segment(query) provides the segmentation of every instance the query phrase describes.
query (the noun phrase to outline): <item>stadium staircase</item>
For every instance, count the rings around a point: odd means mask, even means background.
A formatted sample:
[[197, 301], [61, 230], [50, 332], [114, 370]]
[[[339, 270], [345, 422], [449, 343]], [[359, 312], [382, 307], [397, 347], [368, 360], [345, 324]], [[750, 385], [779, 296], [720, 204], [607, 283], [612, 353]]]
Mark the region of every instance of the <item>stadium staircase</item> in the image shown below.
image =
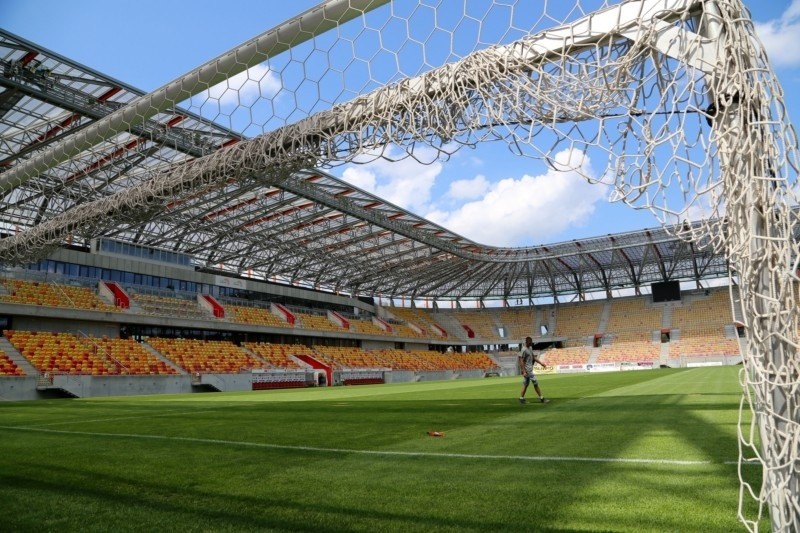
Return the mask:
[[237, 347], [244, 352], [257, 361], [261, 363], [266, 367], [274, 369], [275, 365], [258, 354], [254, 352], [242, 344]]
[[740, 324], [744, 324], [743, 312], [741, 306], [741, 301], [740, 292], [738, 286], [734, 286], [732, 291], [734, 303], [733, 308], [733, 315], [734, 321]]
[[[535, 335], [548, 337], [553, 336], [556, 323], [555, 322], [555, 307], [550, 306], [543, 309], [537, 309], [535, 318], [536, 322], [536, 330]], [[541, 329], [542, 325], [547, 328], [547, 333], [542, 336]]]
[[670, 329], [672, 324], [673, 305], [664, 305], [662, 309], [662, 314], [661, 329]]
[[41, 378], [37, 385], [37, 390], [55, 390], [67, 397], [79, 398], [85, 395], [84, 389], [84, 385], [77, 377], [67, 374], [57, 374], [52, 377], [52, 382], [43, 385], [43, 381]]
[[147, 314], [142, 306], [138, 303], [131, 297], [129, 300], [129, 306], [126, 310], [132, 314], [143, 315]]
[[87, 350], [97, 355], [101, 358], [111, 362], [115, 366], [118, 371], [130, 372], [130, 369], [112, 355], [110, 348], [104, 347], [97, 342], [99, 341], [80, 330], [78, 330], [75, 335], [76, 340]]
[[662, 368], [668, 366], [669, 357], [669, 353], [670, 343], [662, 343], [660, 346], [660, 351], [659, 364]]
[[187, 374], [186, 370], [179, 366], [169, 359], [162, 354], [151, 345], [145, 341], [139, 342], [140, 346], [159, 360], [163, 362], [168, 366], [176, 371], [180, 374]]
[[595, 333], [605, 333], [607, 328], [610, 317], [611, 311], [611, 300], [607, 300], [604, 304], [598, 326], [598, 331]]
[[587, 363], [588, 364], [595, 364], [601, 353], [602, 348], [600, 347], [594, 347], [590, 350], [589, 357]]
[[192, 379], [192, 386], [196, 388], [203, 389], [207, 391], [212, 391], [225, 392], [229, 389], [224, 376], [219, 374], [208, 373], [201, 376], [200, 379]]
[[556, 317], [555, 308], [554, 306], [549, 309], [544, 311], [546, 319], [546, 323], [548, 332], [548, 336], [552, 336], [555, 331], [556, 325]]
[[0, 337], [0, 350], [14, 363], [21, 369], [24, 371], [26, 376], [36, 376], [39, 372], [11, 343], [5, 336]]
[[504, 372], [503, 363], [500, 356], [498, 352], [493, 351], [486, 354], [491, 360], [494, 364], [496, 368], [493, 370], [488, 371], [485, 375], [487, 376], [492, 375], [492, 376], [499, 375], [511, 375]]
[[507, 338], [508, 334], [507, 328], [504, 328], [503, 320], [499, 313], [503, 312], [497, 309], [485, 309], [491, 322], [492, 328], [497, 338], [500, 339], [505, 338], [500, 336], [500, 331], [502, 327]]
[[[601, 334], [605, 334], [606, 332], [611, 313], [611, 308], [612, 304], [610, 299], [604, 303], [596, 333]], [[587, 364], [595, 364], [601, 354], [602, 346], [593, 346], [589, 353]], [[592, 343], [595, 338], [591, 338]]]
[[[542, 336], [541, 328], [544, 323], [544, 314], [542, 309], [536, 308], [534, 311], [534, 332], [533, 336], [538, 337]], [[550, 331], [548, 327], [548, 332]]]
[[468, 338], [467, 332], [463, 328], [461, 324], [458, 320], [452, 313], [444, 312], [439, 312], [434, 315], [435, 322], [439, 324], [454, 337], [460, 340], [466, 341]]

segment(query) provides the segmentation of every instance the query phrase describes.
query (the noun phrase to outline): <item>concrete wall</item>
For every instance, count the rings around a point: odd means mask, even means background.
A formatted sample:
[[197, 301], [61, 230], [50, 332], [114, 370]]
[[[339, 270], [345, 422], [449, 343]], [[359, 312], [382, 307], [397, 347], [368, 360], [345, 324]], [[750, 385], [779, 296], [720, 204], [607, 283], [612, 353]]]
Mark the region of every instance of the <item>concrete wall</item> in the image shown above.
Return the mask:
[[416, 374], [412, 371], [391, 371], [384, 374], [386, 384], [387, 383], [407, 383], [416, 381]]
[[220, 391], [248, 391], [252, 390], [252, 374], [202, 374], [200, 383], [211, 387]]
[[429, 348], [429, 344], [426, 342], [422, 343], [406, 342], [405, 345], [405, 349], [411, 351], [427, 351]]
[[96, 322], [81, 320], [67, 320], [63, 318], [54, 318], [16, 315], [13, 319], [13, 326], [14, 330], [34, 331], [57, 332], [65, 332], [77, 334], [79, 331], [95, 337], [104, 337], [115, 338], [119, 337], [119, 324], [115, 323]]
[[[37, 390], [37, 377], [0, 377], [0, 401], [17, 401], [68, 397], [64, 390], [76, 397], [84, 398], [93, 397], [128, 396], [167, 394], [183, 394], [216, 391], [252, 391], [252, 374], [203, 374], [199, 382], [194, 382], [191, 375], [165, 376], [99, 376], [77, 375], [54, 375], [52, 387], [46, 390]], [[418, 381], [429, 381], [477, 378], [484, 376], [482, 371], [473, 371], [458, 373], [447, 371], [416, 373], [412, 371], [390, 371], [384, 373], [385, 383], [408, 383]]]
[[252, 390], [251, 374], [239, 374], [235, 375], [204, 375], [201, 384], [210, 387], [206, 388], [193, 386], [191, 376], [187, 375], [155, 376], [114, 376], [58, 375], [53, 376], [53, 386], [46, 390], [37, 390], [37, 377], [0, 377], [0, 401], [6, 400], [15, 401], [51, 398], [68, 397], [65, 391], [74, 396], [83, 398], [90, 397], [131, 396], [165, 394], [184, 394], [196, 392], [203, 392], [214, 389], [231, 391]]
[[78, 397], [95, 397], [189, 393], [193, 391], [190, 376], [186, 375], [170, 376], [143, 376], [139, 377], [123, 376], [85, 376], [57, 375], [53, 378], [53, 387], [61, 388]]
[[361, 341], [361, 347], [366, 350], [382, 350], [384, 349], [389, 350], [395, 348], [395, 344], [394, 340], [384, 341], [370, 340], [366, 339]]
[[0, 401], [16, 401], [42, 399], [36, 388], [37, 377], [0, 377]]
[[417, 374], [417, 381], [435, 381], [450, 380], [454, 378], [454, 372], [449, 370], [444, 371], [435, 371], [421, 372]]
[[453, 377], [456, 379], [469, 379], [480, 378], [484, 377], [485, 373], [481, 370], [471, 370], [469, 371], [460, 371]]

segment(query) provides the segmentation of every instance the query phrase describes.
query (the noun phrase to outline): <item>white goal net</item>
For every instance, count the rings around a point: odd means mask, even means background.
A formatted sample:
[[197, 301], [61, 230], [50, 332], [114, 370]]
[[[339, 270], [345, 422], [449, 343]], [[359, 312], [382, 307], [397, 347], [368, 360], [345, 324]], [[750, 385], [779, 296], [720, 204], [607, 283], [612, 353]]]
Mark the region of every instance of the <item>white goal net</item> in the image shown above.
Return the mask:
[[[742, 474], [740, 519], [755, 532], [768, 516], [774, 530], [800, 531], [800, 359], [798, 353], [797, 139], [784, 109], [782, 92], [741, 0], [422, 0], [331, 0], [219, 57], [0, 174], [0, 190], [21, 199], [79, 180], [80, 197], [64, 195], [39, 223], [0, 241], [0, 258], [7, 262], [26, 262], [71, 239], [170, 224], [177, 208], [199, 242], [212, 242], [214, 234], [234, 231], [237, 213], [228, 212], [212, 221], [197, 213], [239, 191], [271, 186], [297, 171], [382, 158], [414, 157], [426, 163], [442, 159], [462, 148], [486, 142], [505, 143], [513, 155], [543, 159], [556, 168], [570, 168], [590, 181], [611, 185], [615, 200], [653, 212], [660, 222], [678, 234], [725, 254], [738, 281], [745, 336], [740, 471], [756, 460], [763, 469], [763, 482], [755, 486]], [[212, 137], [141, 139], [155, 121], [164, 125], [179, 107], [241, 134], [242, 140], [229, 146]], [[152, 149], [162, 150], [164, 165], [132, 166], [109, 181], [80, 171], [113, 153], [123, 162]], [[586, 172], [584, 157], [603, 165], [602, 172]], [[241, 212], [259, 207], [257, 201], [237, 206]]]

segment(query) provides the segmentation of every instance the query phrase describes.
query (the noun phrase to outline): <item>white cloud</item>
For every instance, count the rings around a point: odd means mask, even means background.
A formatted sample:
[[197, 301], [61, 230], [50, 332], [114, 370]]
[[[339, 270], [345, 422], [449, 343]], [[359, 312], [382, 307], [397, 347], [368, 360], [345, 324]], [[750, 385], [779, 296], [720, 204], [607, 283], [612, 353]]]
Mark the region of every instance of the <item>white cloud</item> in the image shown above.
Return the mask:
[[793, 0], [782, 16], [782, 18], [787, 19], [795, 19], [800, 18], [800, 1], [796, 0]]
[[[467, 203], [452, 211], [436, 209], [428, 213], [425, 217], [456, 233], [482, 244], [497, 246], [521, 246], [553, 241], [553, 237], [570, 227], [586, 224], [595, 210], [596, 203], [607, 199], [609, 186], [589, 184], [581, 174], [592, 176], [589, 158], [564, 151], [556, 155], [555, 160], [562, 169], [569, 163], [574, 170], [561, 171], [552, 169], [541, 175], [504, 179], [491, 185], [482, 199]], [[580, 160], [580, 166], [575, 165]]]
[[[398, 147], [388, 147], [379, 159], [377, 153], [364, 154], [357, 159], [361, 164], [349, 165], [342, 173], [343, 180], [423, 217], [473, 241], [492, 246], [523, 246], [552, 242], [567, 229], [582, 226], [590, 222], [598, 203], [608, 201], [609, 185], [587, 183], [586, 176], [596, 177], [588, 156], [576, 151], [564, 150], [553, 156], [552, 168], [537, 176], [526, 175], [516, 178], [507, 178], [493, 183], [481, 173], [472, 178], [452, 181], [446, 192], [432, 199], [432, 193], [443, 168], [441, 161], [423, 165], [411, 158], [402, 158], [403, 153]], [[424, 148], [416, 153], [425, 161], [430, 161], [434, 150]]]
[[223, 108], [230, 108], [238, 105], [251, 106], [260, 98], [272, 98], [281, 90], [281, 79], [266, 66], [259, 64], [197, 94], [190, 100], [193, 106], [202, 107], [205, 102], [213, 101]]
[[558, 172], [564, 172], [590, 170], [588, 156], [583, 152], [576, 150], [565, 149], [555, 154], [555, 157], [552, 158], [552, 165]]
[[794, 0], [779, 19], [755, 23], [756, 32], [765, 47], [770, 62], [777, 67], [791, 67], [800, 65], [800, 49], [797, 45], [797, 36], [800, 31], [800, 0]]
[[680, 221], [696, 222], [705, 220], [721, 218], [725, 216], [725, 203], [720, 201], [719, 194], [713, 194], [713, 196], [706, 195], [697, 198], [688, 205], [685, 208], [679, 215]]
[[435, 160], [435, 154], [431, 148], [418, 148], [414, 154], [422, 161], [434, 161], [428, 165], [408, 156], [397, 147], [387, 147], [381, 158], [375, 159], [376, 154], [367, 154], [357, 160], [370, 162], [348, 167], [342, 174], [343, 180], [367, 191], [389, 202], [416, 213], [428, 210], [431, 197], [431, 191], [442, 169], [442, 163]]
[[364, 167], [360, 166], [346, 168], [343, 173], [343, 179], [354, 186], [369, 192], [374, 192], [376, 188], [376, 178], [375, 173]]
[[456, 180], [450, 183], [449, 189], [447, 193], [447, 197], [459, 200], [468, 200], [478, 198], [482, 196], [489, 190], [490, 184], [484, 175], [479, 175], [472, 179]]

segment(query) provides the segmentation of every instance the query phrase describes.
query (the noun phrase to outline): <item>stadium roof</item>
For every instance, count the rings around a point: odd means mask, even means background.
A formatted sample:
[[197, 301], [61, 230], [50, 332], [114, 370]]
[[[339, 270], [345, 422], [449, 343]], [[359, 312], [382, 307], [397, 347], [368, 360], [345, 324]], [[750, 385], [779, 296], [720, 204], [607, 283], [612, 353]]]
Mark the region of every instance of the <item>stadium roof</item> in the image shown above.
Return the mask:
[[[260, 179], [240, 180], [222, 188], [196, 191], [136, 223], [104, 228], [103, 237], [192, 255], [200, 268], [216, 268], [221, 264], [231, 272], [358, 295], [446, 299], [516, 299], [615, 290], [668, 280], [697, 280], [728, 275], [728, 266], [723, 257], [672, 236], [660, 228], [526, 248], [499, 248], [475, 243], [321, 171], [311, 169], [288, 176], [278, 182]], [[172, 108], [84, 153], [58, 165], [7, 192], [0, 201], [0, 229], [5, 237], [29, 229], [87, 202], [110, 196], [139, 182], [156, 170], [174, 166], [228, 147], [243, 139], [239, 134], [179, 108]], [[143, 92], [0, 29], [0, 175], [135, 100]], [[75, 228], [62, 242], [88, 246], [90, 238]], [[28, 259], [40, 258], [46, 250], [33, 250]], [[18, 260], [0, 256], [2, 262]]]

